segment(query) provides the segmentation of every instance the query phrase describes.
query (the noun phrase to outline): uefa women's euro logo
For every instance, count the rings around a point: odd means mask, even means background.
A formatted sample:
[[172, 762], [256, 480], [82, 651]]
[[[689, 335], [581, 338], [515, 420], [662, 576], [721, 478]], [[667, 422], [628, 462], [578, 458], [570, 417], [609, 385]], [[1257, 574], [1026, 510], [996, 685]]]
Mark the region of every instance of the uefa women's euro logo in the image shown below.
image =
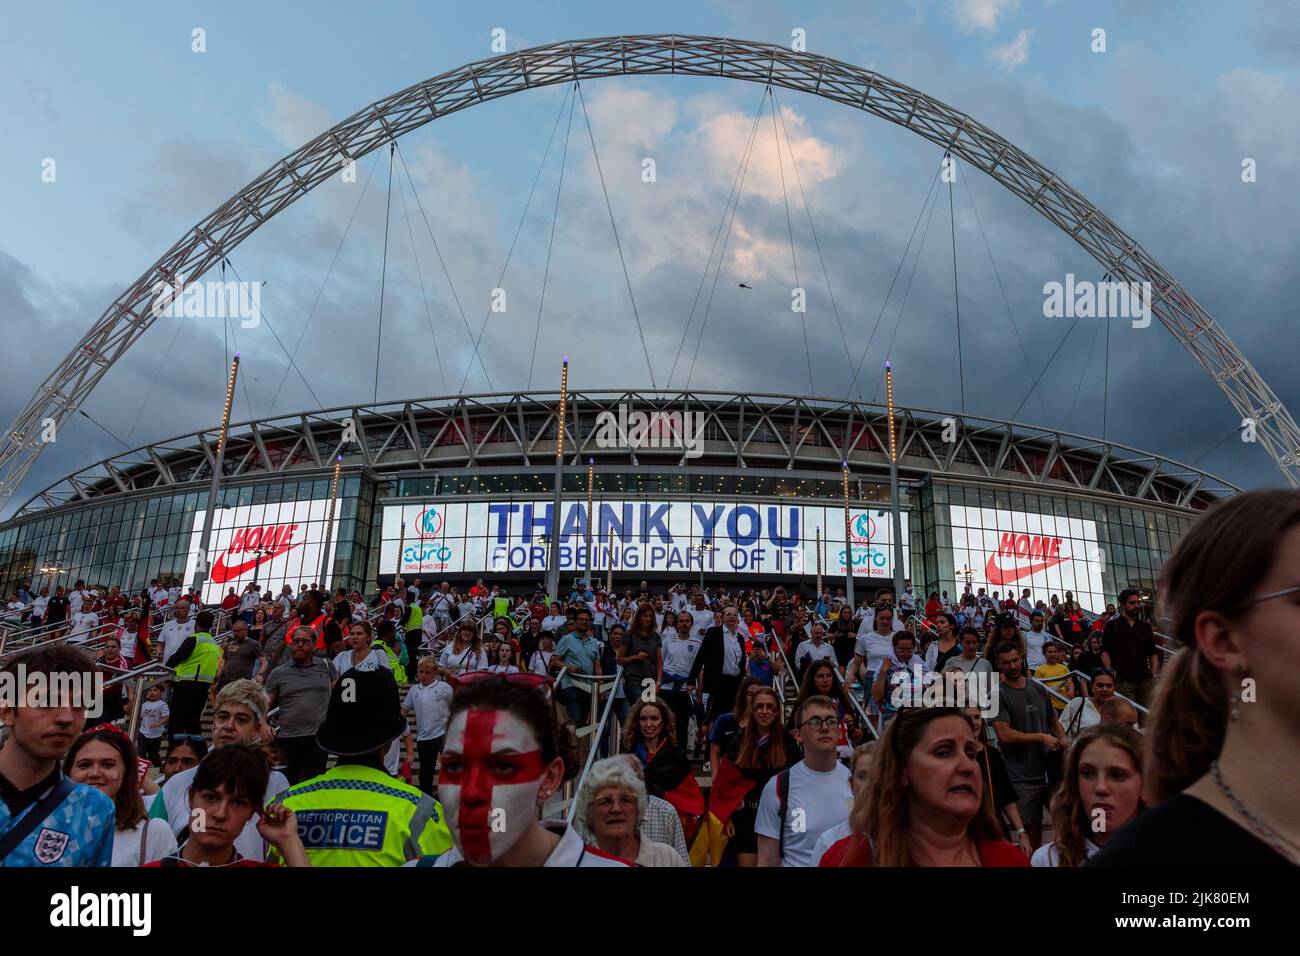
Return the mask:
[[415, 523], [416, 533], [421, 541], [406, 548], [403, 554], [403, 566], [403, 572], [445, 571], [453, 554], [452, 549], [438, 540], [444, 529], [444, 520], [442, 512], [437, 507], [429, 507], [419, 514]]
[[438, 537], [443, 528], [443, 519], [441, 514], [435, 507], [430, 507], [421, 513], [416, 522], [417, 533], [421, 539], [433, 539]]

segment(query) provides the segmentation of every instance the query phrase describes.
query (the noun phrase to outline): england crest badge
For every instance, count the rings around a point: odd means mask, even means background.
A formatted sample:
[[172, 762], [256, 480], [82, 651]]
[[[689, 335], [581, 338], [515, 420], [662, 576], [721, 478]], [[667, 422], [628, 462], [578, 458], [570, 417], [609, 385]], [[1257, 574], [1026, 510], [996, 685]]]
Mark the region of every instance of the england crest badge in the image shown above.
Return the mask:
[[38, 832], [34, 848], [35, 859], [42, 864], [53, 864], [62, 858], [69, 842], [69, 834], [48, 828], [43, 828]]

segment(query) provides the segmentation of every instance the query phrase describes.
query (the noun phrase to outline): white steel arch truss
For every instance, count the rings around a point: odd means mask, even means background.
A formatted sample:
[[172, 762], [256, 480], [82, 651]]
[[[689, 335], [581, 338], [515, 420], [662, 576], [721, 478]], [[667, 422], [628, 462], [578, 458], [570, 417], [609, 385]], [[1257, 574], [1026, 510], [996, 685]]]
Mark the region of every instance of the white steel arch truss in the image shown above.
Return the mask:
[[365, 107], [280, 160], [187, 232], [107, 309], [43, 383], [7, 431], [0, 446], [0, 497], [11, 496], [43, 448], [39, 433], [46, 418], [60, 425], [74, 413], [105, 373], [152, 324], [160, 288], [175, 287], [179, 275], [195, 282], [262, 224], [340, 170], [342, 166], [443, 115], [531, 88], [609, 76], [681, 74], [747, 80], [819, 96], [867, 112], [913, 131], [986, 173], [1070, 236], [1104, 266], [1113, 281], [1151, 283], [1152, 312], [1217, 383], [1239, 415], [1255, 421], [1257, 440], [1278, 465], [1290, 487], [1300, 487], [1300, 429], [1286, 408], [1204, 308], [1128, 234], [1059, 176], [976, 120], [919, 91], [877, 73], [833, 59], [765, 43], [704, 36], [642, 35], [557, 42], [478, 61], [428, 79]]
[[[590, 456], [601, 466], [622, 465], [669, 471], [693, 469], [826, 473], [838, 481], [841, 461], [848, 460], [854, 476], [866, 480], [886, 480], [888, 419], [885, 405], [787, 395], [709, 391], [569, 390], [566, 414], [566, 464], [579, 472]], [[559, 393], [552, 391], [477, 394], [338, 407], [232, 424], [222, 470], [224, 483], [327, 476], [336, 456], [343, 456], [344, 467], [387, 477], [482, 469], [545, 471], [553, 465]], [[929, 475], [1031, 491], [1104, 496], [1152, 505], [1198, 510], [1240, 489], [1193, 467], [1128, 446], [1016, 422], [895, 406], [900, 471], [906, 481], [922, 481]], [[206, 490], [215, 462], [216, 428], [145, 445], [91, 465], [49, 486], [27, 501], [11, 524], [63, 506], [108, 504], [120, 496]], [[601, 414], [618, 418], [620, 405], [641, 411], [700, 412], [705, 416], [700, 458], [687, 459], [679, 448], [602, 448]]]

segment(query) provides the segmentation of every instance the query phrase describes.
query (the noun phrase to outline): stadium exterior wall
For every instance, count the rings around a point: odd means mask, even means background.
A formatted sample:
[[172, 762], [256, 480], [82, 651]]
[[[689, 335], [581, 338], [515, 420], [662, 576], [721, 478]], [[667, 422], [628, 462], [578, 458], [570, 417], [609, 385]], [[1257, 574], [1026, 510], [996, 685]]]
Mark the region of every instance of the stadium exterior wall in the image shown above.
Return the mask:
[[[276, 458], [270, 436], [288, 427], [276, 422], [247, 423], [232, 433], [216, 519], [208, 599], [253, 580], [275, 588], [319, 581], [333, 448], [345, 456], [329, 556], [329, 585], [367, 590], [395, 575], [401, 540], [405, 578], [460, 580], [491, 577], [533, 586], [542, 580], [554, 457], [555, 395], [450, 398], [299, 415], [314, 454]], [[708, 411], [708, 428], [694, 458], [677, 449], [605, 449], [592, 444], [598, 410], [645, 396], [622, 393], [571, 395], [569, 427], [576, 452], [565, 468], [561, 579], [581, 578], [585, 568], [587, 457], [595, 458], [593, 574], [602, 580], [612, 559], [616, 582], [699, 579], [700, 542], [714, 545], [703, 558], [710, 581], [775, 581], [811, 589], [816, 571], [815, 526], [821, 530], [823, 581], [833, 588], [844, 583], [845, 558], [852, 557], [859, 596], [893, 579], [881, 408], [852, 402], [819, 403], [782, 396], [681, 395], [654, 408]], [[1129, 585], [1154, 590], [1162, 564], [1199, 510], [1235, 488], [1145, 452], [1123, 456], [1110, 444], [1008, 423], [898, 408], [906, 570], [919, 590], [958, 593], [966, 582], [1000, 591], [1030, 587], [1036, 598], [1071, 590], [1093, 611]], [[87, 584], [136, 590], [155, 578], [187, 581], [193, 572], [211, 458], [206, 433], [148, 448], [132, 463], [106, 462], [99, 480], [65, 478], [78, 492], [71, 501], [40, 493], [48, 507], [30, 509], [0, 527], [0, 587]], [[849, 542], [845, 544], [840, 456], [850, 461], [853, 516]], [[510, 440], [494, 441], [492, 422], [512, 421]], [[349, 423], [361, 434], [351, 455], [343, 431]]]

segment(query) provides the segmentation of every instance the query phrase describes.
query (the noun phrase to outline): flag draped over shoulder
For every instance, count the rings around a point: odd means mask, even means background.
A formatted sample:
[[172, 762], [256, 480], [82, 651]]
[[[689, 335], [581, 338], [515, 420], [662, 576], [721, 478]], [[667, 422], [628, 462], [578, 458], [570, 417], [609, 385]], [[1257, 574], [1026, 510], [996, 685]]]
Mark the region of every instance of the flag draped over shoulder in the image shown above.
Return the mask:
[[[678, 746], [664, 745], [644, 766], [648, 793], [665, 799], [675, 807], [680, 814], [695, 817], [702, 815], [706, 807], [703, 794], [695, 778], [685, 751]], [[644, 747], [637, 746], [638, 756], [645, 760]]]
[[715, 866], [721, 860], [728, 841], [724, 829], [731, 816], [755, 787], [758, 781], [740, 770], [729, 756], [725, 755], [720, 758], [718, 767], [711, 786], [707, 815], [690, 849], [690, 861], [693, 866], [706, 866], [710, 860]]

